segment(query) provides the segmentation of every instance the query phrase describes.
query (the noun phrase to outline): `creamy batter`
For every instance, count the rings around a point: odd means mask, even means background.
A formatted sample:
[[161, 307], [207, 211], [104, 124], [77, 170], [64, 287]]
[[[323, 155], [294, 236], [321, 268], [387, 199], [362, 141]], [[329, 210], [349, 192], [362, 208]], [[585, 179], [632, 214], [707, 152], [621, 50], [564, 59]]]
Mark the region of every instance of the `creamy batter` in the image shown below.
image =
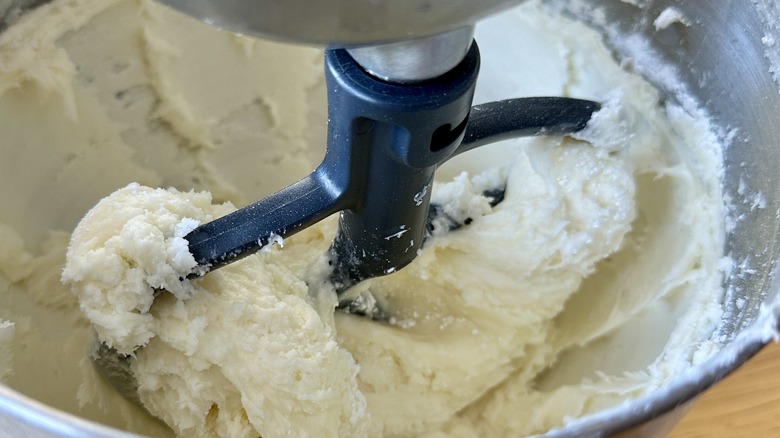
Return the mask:
[[[433, 197], [452, 216], [473, 218], [469, 226], [430, 239], [417, 259], [398, 273], [359, 284], [352, 293], [368, 290], [394, 313], [389, 325], [334, 311], [336, 296], [320, 278], [319, 256], [328, 247], [336, 227], [332, 218], [264, 252], [190, 282], [177, 279], [194, 264], [181, 239], [190, 229], [294, 181], [312, 169], [321, 156], [326, 121], [320, 51], [261, 41], [220, 32], [147, 1], [60, 0], [35, 11], [0, 36], [0, 167], [2, 199], [0, 269], [0, 345], [14, 352], [2, 370], [8, 385], [54, 406], [131, 431], [160, 435], [167, 429], [124, 400], [96, 376], [85, 356], [92, 327], [103, 342], [137, 357], [133, 364], [144, 406], [180, 435], [266, 436], [320, 434], [351, 436], [401, 435], [494, 436], [538, 433], [661, 387], [674, 376], [711, 356], [714, 347], [708, 339], [720, 316], [723, 227], [719, 145], [706, 120], [664, 101], [651, 85], [617, 65], [594, 31], [531, 3], [482, 23], [476, 32], [484, 59], [476, 101], [535, 95], [565, 95], [607, 103], [578, 138], [538, 138], [493, 145], [458, 157], [439, 171]], [[506, 199], [492, 209], [482, 191], [506, 184]], [[152, 288], [167, 290], [154, 299]]]

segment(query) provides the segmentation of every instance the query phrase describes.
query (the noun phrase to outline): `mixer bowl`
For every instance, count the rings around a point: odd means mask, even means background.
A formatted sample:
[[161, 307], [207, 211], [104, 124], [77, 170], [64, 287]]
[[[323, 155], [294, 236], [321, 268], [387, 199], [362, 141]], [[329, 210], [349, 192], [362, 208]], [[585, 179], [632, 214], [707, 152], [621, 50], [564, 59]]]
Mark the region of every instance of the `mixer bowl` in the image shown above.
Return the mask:
[[[780, 40], [780, 6], [773, 0], [742, 1], [738, 0], [659, 0], [637, 1], [642, 7], [615, 0], [593, 0], [586, 2], [561, 1], [551, 3], [601, 29], [619, 59], [631, 58], [635, 69], [642, 73], [671, 99], [679, 101], [682, 91], [694, 97], [731, 141], [725, 152], [724, 194], [731, 201], [733, 225], [729, 232], [724, 251], [737, 265], [725, 283], [724, 316], [713, 337], [724, 346], [717, 355], [695, 371], [634, 402], [612, 408], [573, 422], [564, 428], [547, 432], [549, 437], [624, 434], [645, 436], [664, 434], [684, 413], [691, 400], [748, 359], [777, 334], [780, 315], [780, 279], [777, 274], [780, 237], [780, 168]], [[88, 422], [43, 405], [4, 386], [0, 386], [0, 430], [15, 436], [125, 436], [123, 432]], [[0, 0], [0, 30], [14, 20], [20, 12], [44, 2], [39, 1]], [[685, 23], [676, 22], [657, 29], [653, 22], [665, 8], [675, 7], [685, 18]], [[676, 67], [675, 75], [685, 83], [686, 90], [681, 90], [654, 63], [656, 58]], [[652, 59], [640, 57], [635, 50], [636, 35], [643, 37], [657, 56]], [[764, 201], [759, 209], [745, 198], [760, 194]], [[678, 102], [684, 107], [692, 102]], [[746, 184], [751, 193], [743, 192]]]

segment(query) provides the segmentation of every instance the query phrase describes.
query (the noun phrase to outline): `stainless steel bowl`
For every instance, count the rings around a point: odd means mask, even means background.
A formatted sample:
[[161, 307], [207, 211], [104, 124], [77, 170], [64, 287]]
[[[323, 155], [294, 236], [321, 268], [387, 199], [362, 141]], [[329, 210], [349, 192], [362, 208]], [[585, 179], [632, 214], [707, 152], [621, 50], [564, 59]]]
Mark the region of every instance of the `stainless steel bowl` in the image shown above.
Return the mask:
[[[597, 0], [574, 2], [552, 0], [552, 4], [584, 19], [600, 28], [618, 57], [630, 56], [625, 36], [634, 34], [644, 36], [660, 58], [677, 67], [678, 76], [686, 83], [687, 89], [721, 126], [733, 134], [733, 141], [725, 152], [725, 193], [733, 201], [734, 217], [741, 217], [729, 235], [724, 252], [737, 261], [748, 260], [752, 270], [736, 270], [726, 282], [725, 316], [714, 336], [724, 344], [723, 350], [688, 378], [684, 378], [629, 405], [614, 408], [575, 422], [565, 428], [548, 432], [549, 437], [601, 435], [620, 433], [645, 436], [663, 434], [682, 415], [692, 399], [752, 356], [777, 332], [780, 315], [780, 278], [777, 273], [780, 236], [780, 95], [780, 8], [776, 0], [657, 0], [637, 1], [642, 7], [615, 0]], [[125, 436], [123, 432], [94, 424], [43, 405], [4, 386], [0, 386], [0, 431], [16, 436]], [[0, 31], [25, 10], [44, 2], [39, 0], [0, 0]], [[670, 5], [686, 16], [687, 24], [674, 24], [657, 31], [652, 21]], [[653, 66], [638, 58], [633, 63], [671, 99], [677, 99], [677, 91], [653, 73]], [[739, 191], [740, 181], [749, 185], [752, 191], [762, 193], [765, 200], [764, 208], [752, 208]], [[482, 14], [470, 9], [457, 19], [448, 18], [448, 22], [461, 24]], [[446, 8], [444, 2], [412, 1], [415, 7]], [[388, 33], [361, 40], [355, 36], [345, 37], [343, 42], [384, 40]], [[488, 12], [512, 2], [493, 1], [480, 11]], [[302, 39], [315, 42], [325, 42], [320, 36], [312, 35]], [[343, 5], [362, 2], [337, 1], [329, 4]], [[430, 27], [434, 34], [448, 27]]]

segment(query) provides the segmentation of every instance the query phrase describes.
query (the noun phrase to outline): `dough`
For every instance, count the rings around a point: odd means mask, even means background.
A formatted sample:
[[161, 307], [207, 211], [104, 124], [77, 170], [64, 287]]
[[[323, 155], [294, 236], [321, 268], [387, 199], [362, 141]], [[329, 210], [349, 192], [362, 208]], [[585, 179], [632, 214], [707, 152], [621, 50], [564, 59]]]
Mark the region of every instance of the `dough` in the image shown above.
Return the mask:
[[[469, 225], [430, 239], [415, 262], [395, 274], [361, 283], [351, 293], [369, 291], [393, 313], [388, 325], [334, 311], [336, 296], [320, 278], [319, 259], [335, 233], [334, 217], [286, 240], [283, 244], [192, 281], [178, 281], [194, 263], [182, 246], [188, 230], [294, 181], [312, 169], [323, 153], [325, 109], [319, 50], [255, 40], [218, 31], [145, 0], [58, 0], [31, 13], [0, 36], [0, 131], [0, 174], [17, 185], [0, 185], [5, 204], [0, 230], [16, 243], [1, 251], [0, 318], [10, 323], [14, 358], [8, 385], [62, 409], [135, 432], [159, 435], [163, 429], [101, 382], [84, 358], [92, 327], [108, 345], [136, 356], [133, 365], [144, 406], [180, 435], [509, 436], [538, 433], [659, 388], [681, 372], [707, 359], [717, 347], [708, 339], [720, 317], [723, 229], [720, 146], [707, 119], [664, 101], [650, 84], [616, 64], [595, 31], [532, 2], [481, 23], [476, 33], [484, 59], [476, 101], [535, 95], [565, 95], [602, 101], [606, 106], [577, 137], [527, 139], [494, 145], [457, 157], [439, 171], [433, 197], [452, 216], [473, 219]], [[506, 199], [492, 209], [482, 191], [506, 185]], [[62, 350], [62, 361], [26, 370], [24, 365]], [[73, 376], [45, 386], [35, 379], [51, 370]]]
[[[258, 256], [194, 282], [180, 281], [196, 264], [183, 237], [198, 224], [188, 217], [206, 221], [225, 214], [228, 206], [210, 206], [211, 195], [148, 189], [134, 184], [112, 194], [90, 211], [73, 234], [63, 278], [75, 284], [81, 308], [96, 328], [100, 338], [123, 354], [132, 354], [137, 346], [144, 346], [132, 368], [138, 377], [142, 404], [184, 436], [204, 436], [212, 434], [223, 436], [276, 436], [291, 432], [327, 431], [336, 436], [359, 436], [366, 431], [365, 399], [356, 384], [357, 366], [351, 355], [337, 344], [329, 318], [321, 318], [309, 298], [306, 284], [283, 266], [269, 267]], [[153, 289], [165, 289], [164, 295], [153, 298]]]

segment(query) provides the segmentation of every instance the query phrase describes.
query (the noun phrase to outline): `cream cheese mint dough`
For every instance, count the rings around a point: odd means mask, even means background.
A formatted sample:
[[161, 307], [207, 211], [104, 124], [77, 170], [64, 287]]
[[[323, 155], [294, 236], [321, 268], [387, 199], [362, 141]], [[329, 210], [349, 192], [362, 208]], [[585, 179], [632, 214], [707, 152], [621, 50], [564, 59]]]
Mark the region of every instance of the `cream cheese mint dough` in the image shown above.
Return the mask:
[[[349, 293], [369, 291], [393, 313], [388, 324], [335, 310], [337, 295], [322, 278], [323, 258], [337, 227], [333, 217], [248, 258], [193, 280], [178, 280], [195, 265], [182, 236], [196, 227], [304, 177], [322, 159], [326, 123], [321, 51], [224, 33], [146, 0], [57, 0], [32, 11], [0, 35], [0, 197], [5, 205], [0, 212], [0, 353], [0, 375], [7, 385], [59, 409], [132, 432], [155, 435], [282, 436], [516, 436], [542, 432], [650, 392], [713, 355], [718, 348], [709, 339], [721, 315], [724, 225], [720, 144], [706, 116], [665, 101], [649, 83], [614, 60], [596, 32], [533, 1], [477, 25], [482, 61], [477, 102], [524, 96], [568, 96], [601, 101], [604, 107], [577, 136], [524, 139], [482, 148], [452, 160], [438, 172], [432, 199], [454, 218], [471, 218], [469, 225], [431, 237], [413, 263], [398, 272], [358, 284]], [[94, 370], [86, 354], [93, 330], [110, 346], [135, 356], [132, 367], [146, 412], [121, 397]], [[505, 200], [492, 208], [484, 190], [506, 186]]]

